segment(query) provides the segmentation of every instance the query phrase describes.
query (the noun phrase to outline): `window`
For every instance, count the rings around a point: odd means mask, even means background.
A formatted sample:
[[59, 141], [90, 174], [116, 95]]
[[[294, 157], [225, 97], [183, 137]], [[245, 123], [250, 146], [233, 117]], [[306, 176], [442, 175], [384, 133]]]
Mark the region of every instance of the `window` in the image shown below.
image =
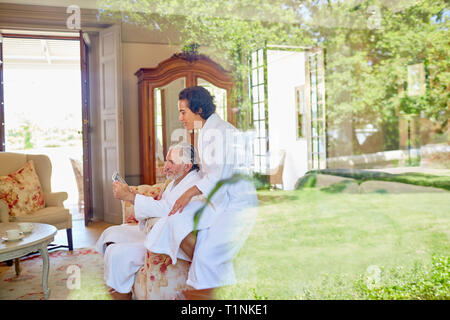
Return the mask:
[[249, 84], [252, 108], [252, 122], [255, 130], [254, 149], [254, 161], [255, 167], [253, 171], [263, 173], [267, 172], [269, 164], [267, 160], [268, 142], [268, 114], [267, 85], [267, 57], [265, 47], [252, 52], [250, 59], [250, 86]]
[[306, 134], [305, 133], [306, 127], [304, 121], [305, 123], [305, 109], [306, 111], [305, 102], [305, 90], [304, 86], [300, 86], [295, 88], [296, 113], [297, 140], [298, 139], [305, 138]]
[[311, 129], [309, 142], [310, 148], [309, 169], [322, 169], [326, 168], [326, 138], [325, 97], [324, 72], [323, 49], [317, 48], [308, 52], [307, 66], [309, 82], [309, 101], [310, 125]]

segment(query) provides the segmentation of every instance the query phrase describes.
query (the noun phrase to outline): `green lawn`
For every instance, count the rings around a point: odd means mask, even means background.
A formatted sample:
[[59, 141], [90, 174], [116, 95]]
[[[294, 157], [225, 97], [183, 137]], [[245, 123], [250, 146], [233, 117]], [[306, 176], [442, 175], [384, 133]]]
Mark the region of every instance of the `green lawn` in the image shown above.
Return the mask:
[[[450, 256], [450, 193], [396, 194], [382, 194], [378, 193], [362, 194], [332, 193], [324, 192], [314, 188], [294, 191], [259, 191], [259, 213], [254, 229], [235, 260], [235, 266], [239, 284], [221, 290], [217, 298], [230, 299], [363, 299], [368, 298], [359, 291], [356, 284], [361, 275], [365, 275], [370, 265], [381, 270], [381, 283], [387, 283], [400, 277], [396, 272], [422, 266], [426, 268], [430, 264], [432, 254], [446, 257]], [[444, 290], [448, 290], [448, 268], [444, 277]], [[444, 295], [450, 299], [449, 291]]]

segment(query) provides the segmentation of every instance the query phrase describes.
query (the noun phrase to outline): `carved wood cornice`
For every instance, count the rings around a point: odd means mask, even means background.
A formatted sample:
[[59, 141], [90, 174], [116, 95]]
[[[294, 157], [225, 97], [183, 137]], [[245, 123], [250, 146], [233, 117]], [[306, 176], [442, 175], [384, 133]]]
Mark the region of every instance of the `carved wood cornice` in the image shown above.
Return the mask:
[[[45, 6], [37, 5], [25, 5], [5, 3], [0, 3], [0, 27], [7, 27], [34, 26], [32, 25], [51, 27], [63, 29], [67, 29], [67, 18], [71, 15], [66, 12], [66, 7]], [[105, 21], [97, 18], [98, 11], [93, 9], [85, 9], [81, 8], [81, 13], [80, 15], [82, 28], [104, 28], [111, 25], [112, 21]]]
[[213, 82], [219, 82], [221, 87], [227, 87], [233, 84], [231, 73], [227, 71], [208, 57], [204, 55], [197, 55], [195, 59], [191, 58], [187, 59], [187, 57], [182, 54], [175, 54], [170, 58], [165, 60], [160, 63], [154, 68], [141, 68], [134, 74], [138, 77], [139, 82], [145, 80], [151, 81], [159, 84], [168, 81], [167, 83], [180, 76], [190, 73], [195, 76], [206, 77], [208, 81], [212, 77], [216, 80]]

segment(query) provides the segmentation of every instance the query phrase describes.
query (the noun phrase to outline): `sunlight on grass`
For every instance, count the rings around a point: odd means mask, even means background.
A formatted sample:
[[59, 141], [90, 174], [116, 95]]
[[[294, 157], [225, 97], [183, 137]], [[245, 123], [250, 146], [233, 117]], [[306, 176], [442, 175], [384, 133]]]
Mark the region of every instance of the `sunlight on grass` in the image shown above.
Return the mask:
[[328, 193], [314, 189], [306, 189], [302, 191], [258, 191], [260, 201], [259, 214], [254, 229], [235, 261], [238, 285], [219, 290], [218, 298], [233, 299], [254, 299], [260, 297], [271, 299], [361, 299], [361, 296], [354, 287], [354, 283], [364, 274], [369, 266], [375, 266], [379, 268], [411, 267], [416, 263], [430, 263], [432, 254], [448, 256], [450, 252], [449, 244], [450, 216], [450, 194], [425, 193], [421, 194], [383, 194], [379, 193], [363, 194], [338, 194]]

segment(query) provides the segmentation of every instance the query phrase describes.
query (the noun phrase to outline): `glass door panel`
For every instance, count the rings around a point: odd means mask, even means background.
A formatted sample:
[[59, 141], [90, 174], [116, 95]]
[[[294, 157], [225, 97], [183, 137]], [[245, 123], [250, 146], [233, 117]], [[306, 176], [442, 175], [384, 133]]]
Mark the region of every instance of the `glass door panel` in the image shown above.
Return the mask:
[[311, 152], [311, 164], [309, 169], [322, 169], [326, 168], [326, 130], [325, 107], [325, 91], [324, 80], [323, 57], [323, 49], [316, 49], [309, 53], [308, 60], [309, 77], [310, 113], [310, 126], [311, 130], [309, 143]]
[[182, 124], [178, 119], [178, 95], [180, 91], [186, 87], [186, 78], [183, 77], [175, 80], [164, 86], [155, 88], [153, 94], [155, 122], [155, 135], [154, 139], [156, 166], [156, 183], [164, 182], [166, 177], [163, 171], [164, 164], [168, 149], [171, 145], [186, 139], [186, 133]]

